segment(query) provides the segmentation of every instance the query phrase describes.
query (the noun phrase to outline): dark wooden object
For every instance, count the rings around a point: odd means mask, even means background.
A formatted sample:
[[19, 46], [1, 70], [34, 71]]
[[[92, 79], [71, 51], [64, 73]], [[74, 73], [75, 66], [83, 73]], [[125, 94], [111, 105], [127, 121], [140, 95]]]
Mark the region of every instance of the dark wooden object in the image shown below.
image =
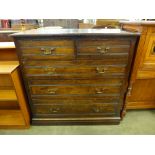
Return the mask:
[[35, 124], [118, 124], [121, 119], [121, 113], [124, 103], [124, 96], [127, 90], [129, 74], [134, 52], [136, 42], [139, 35], [138, 33], [130, 33], [118, 30], [81, 30], [67, 29], [51, 30], [32, 30], [12, 35], [14, 38], [21, 66], [21, 68], [31, 108], [32, 116], [32, 123]]

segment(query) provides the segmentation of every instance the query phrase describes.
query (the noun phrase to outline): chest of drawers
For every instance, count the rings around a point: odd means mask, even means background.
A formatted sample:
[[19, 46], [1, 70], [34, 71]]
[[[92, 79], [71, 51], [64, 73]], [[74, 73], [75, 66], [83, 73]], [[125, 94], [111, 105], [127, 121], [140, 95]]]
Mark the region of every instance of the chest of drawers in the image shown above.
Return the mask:
[[20, 60], [22, 73], [26, 88], [30, 106], [31, 106], [32, 122], [34, 124], [112, 124], [116, 124], [120, 122], [121, 116], [121, 112], [123, 108], [124, 98], [128, 84], [128, 79], [134, 52], [136, 40], [137, 40], [138, 34], [134, 33], [121, 32], [107, 33], [105, 29], [103, 32], [100, 30], [68, 30], [63, 29], [59, 30], [40, 30], [36, 30], [15, 34], [13, 35]]

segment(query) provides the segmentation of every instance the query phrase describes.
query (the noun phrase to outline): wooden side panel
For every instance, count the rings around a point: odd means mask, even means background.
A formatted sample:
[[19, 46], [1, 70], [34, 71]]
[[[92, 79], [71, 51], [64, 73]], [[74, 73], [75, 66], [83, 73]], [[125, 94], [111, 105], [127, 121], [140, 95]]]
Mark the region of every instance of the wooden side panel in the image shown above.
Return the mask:
[[[147, 39], [146, 37], [147, 40], [145, 46], [144, 44], [144, 49], [145, 49], [143, 57], [141, 59], [141, 63], [139, 68], [139, 72], [144, 72], [142, 71], [147, 72], [148, 70], [148, 74], [147, 78], [149, 78], [149, 75], [150, 74], [149, 71], [151, 71], [155, 73], [155, 36], [153, 35], [147, 35]], [[152, 75], [150, 75], [151, 76], [152, 79]], [[154, 77], [155, 79], [155, 76]]]
[[137, 24], [124, 24], [122, 27], [127, 30], [132, 31], [137, 31], [141, 32], [141, 34], [140, 39], [138, 43], [138, 47], [133, 65], [133, 68], [131, 74], [130, 83], [128, 88], [128, 92], [126, 98], [125, 104], [127, 109], [140, 109], [151, 108], [155, 108], [155, 97], [154, 93], [155, 89], [154, 90], [155, 78], [155, 39], [154, 34], [155, 30], [155, 26], [144, 24], [146, 25], [141, 25]]
[[23, 88], [22, 81], [20, 77], [19, 68], [16, 69], [18, 70], [16, 70], [11, 74], [13, 83], [14, 83], [15, 90], [17, 95], [18, 101], [19, 99], [19, 104], [23, 115], [26, 123], [26, 126], [29, 126], [30, 124], [30, 119], [29, 108], [27, 104], [27, 101], [25, 92]]
[[0, 101], [0, 110], [4, 109], [8, 110], [8, 109], [12, 110], [10, 109], [17, 109], [15, 110], [19, 109], [19, 105], [17, 101]]
[[16, 51], [16, 49], [0, 49], [0, 61], [17, 61], [18, 59]]
[[14, 129], [21, 128], [26, 128], [29, 126], [25, 126], [25, 121], [23, 117], [22, 112], [19, 110], [0, 110], [0, 128], [9, 128], [7, 129], [12, 128], [16, 128]]
[[0, 90], [3, 89], [13, 89], [12, 82], [12, 80], [9, 74], [0, 74]]
[[0, 42], [12, 42], [13, 40], [14, 39], [9, 36], [11, 34], [9, 33], [0, 33]]
[[142, 60], [141, 59], [145, 53], [144, 52], [145, 49], [143, 49], [144, 43], [145, 45], [146, 37], [145, 35], [141, 35], [140, 39], [138, 43], [138, 47], [136, 52], [135, 53], [135, 61], [134, 59], [133, 64], [132, 71], [130, 79], [130, 83], [132, 83], [136, 80], [137, 76], [137, 72], [139, 68], [140, 64]]
[[127, 96], [127, 109], [133, 109], [131, 108], [136, 109], [151, 108], [155, 108], [155, 79], [143, 79], [141, 80], [136, 80], [136, 81], [133, 85], [131, 91]]

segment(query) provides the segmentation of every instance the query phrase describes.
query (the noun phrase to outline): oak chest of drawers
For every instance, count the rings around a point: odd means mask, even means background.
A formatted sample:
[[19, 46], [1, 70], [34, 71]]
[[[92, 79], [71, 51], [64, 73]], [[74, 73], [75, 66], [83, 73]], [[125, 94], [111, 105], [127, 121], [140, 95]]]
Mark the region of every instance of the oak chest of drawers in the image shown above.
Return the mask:
[[67, 29], [55, 30], [40, 29], [36, 30], [31, 30], [19, 33], [13, 35], [21, 65], [21, 68], [29, 101], [31, 107], [32, 121], [33, 124], [109, 124], [116, 124], [120, 122], [124, 101], [124, 96], [127, 90], [129, 74], [133, 57], [136, 42], [139, 35], [138, 33], [130, 33], [118, 30], [79, 30]]

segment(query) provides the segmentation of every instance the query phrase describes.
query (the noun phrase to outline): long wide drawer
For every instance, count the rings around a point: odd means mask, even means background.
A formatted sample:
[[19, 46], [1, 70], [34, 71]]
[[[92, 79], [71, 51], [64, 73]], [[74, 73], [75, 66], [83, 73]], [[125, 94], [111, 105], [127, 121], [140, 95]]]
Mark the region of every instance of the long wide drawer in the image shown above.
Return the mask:
[[76, 104], [78, 105], [72, 104], [74, 105], [70, 104], [62, 105], [63, 104], [49, 105], [33, 105], [32, 108], [33, 116], [48, 117], [59, 117], [63, 117], [71, 115], [73, 116], [80, 115], [85, 115], [92, 116], [96, 115], [100, 116], [112, 115], [116, 115], [118, 113], [118, 109], [117, 105], [119, 104], [115, 103], [107, 103], [101, 104], [103, 103], [99, 103], [95, 104]]
[[120, 92], [120, 87], [118, 86], [93, 86], [91, 85], [87, 86], [83, 85], [77, 86], [78, 85], [74, 86], [54, 86], [48, 85], [46, 86], [40, 85], [38, 86], [30, 86], [31, 94], [34, 95], [59, 95], [57, 96], [62, 95], [86, 95], [86, 96], [90, 95], [94, 96], [95, 95], [103, 95], [108, 93], [112, 93], [119, 94]]
[[29, 81], [29, 88], [30, 90], [32, 95], [53, 95], [51, 96], [58, 95], [84, 95], [88, 96], [93, 95], [91, 96], [98, 95], [102, 95], [114, 93], [115, 94], [120, 94], [122, 84], [122, 80], [120, 79], [110, 79], [102, 80], [98, 79], [100, 80], [34, 80]]
[[56, 66], [52, 65], [47, 67], [43, 66], [34, 66], [36, 67], [29, 66], [25, 66], [24, 69], [25, 75], [29, 77], [40, 76], [44, 77], [44, 78], [48, 77], [59, 78], [93, 78], [97, 77], [102, 78], [105, 76], [112, 76], [110, 75], [119, 76], [123, 76], [125, 75], [126, 67], [125, 65], [81, 65], [63, 66]]

